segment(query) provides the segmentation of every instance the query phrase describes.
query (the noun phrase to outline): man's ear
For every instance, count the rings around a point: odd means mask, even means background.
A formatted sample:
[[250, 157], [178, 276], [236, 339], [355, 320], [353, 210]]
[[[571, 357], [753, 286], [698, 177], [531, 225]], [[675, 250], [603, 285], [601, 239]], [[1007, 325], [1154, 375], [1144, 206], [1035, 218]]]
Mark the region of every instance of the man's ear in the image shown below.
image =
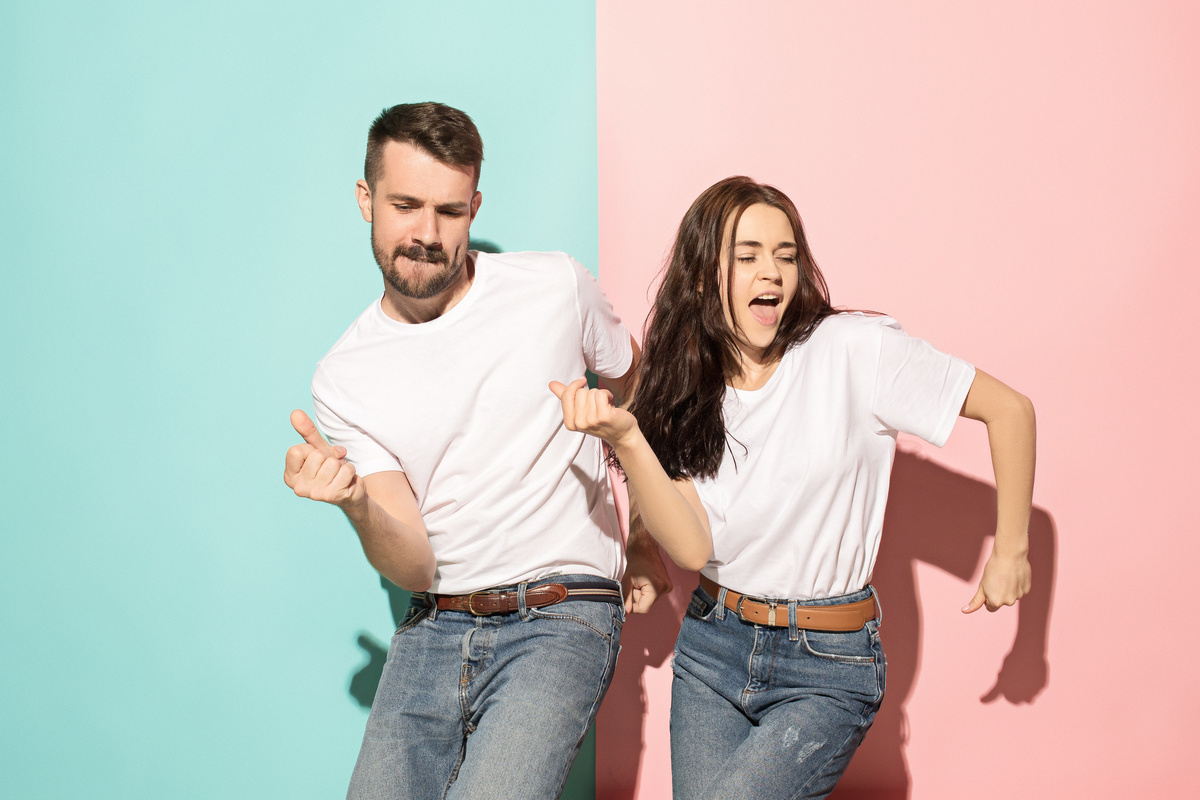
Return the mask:
[[480, 207], [482, 200], [482, 194], [480, 191], [476, 191], [473, 196], [470, 208], [470, 220], [473, 221]]
[[371, 190], [365, 180], [360, 179], [356, 183], [355, 191], [357, 200], [363, 219], [369, 223], [373, 221]]

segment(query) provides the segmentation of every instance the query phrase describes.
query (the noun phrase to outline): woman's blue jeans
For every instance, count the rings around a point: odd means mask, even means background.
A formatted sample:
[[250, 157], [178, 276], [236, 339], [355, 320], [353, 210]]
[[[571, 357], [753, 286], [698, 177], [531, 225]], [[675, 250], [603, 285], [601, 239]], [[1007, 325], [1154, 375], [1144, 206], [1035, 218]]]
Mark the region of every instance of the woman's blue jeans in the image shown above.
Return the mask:
[[[872, 722], [884, 692], [886, 664], [878, 632], [879, 618], [850, 633], [797, 630], [793, 606], [791, 627], [769, 627], [744, 622], [698, 587], [693, 595], [678, 638], [674, 657], [671, 716], [671, 749], [674, 800], [749, 800], [823, 798], [833, 789]], [[839, 604], [871, 596], [871, 588], [848, 595], [804, 602], [808, 605]]]
[[[600, 601], [580, 600], [506, 614], [477, 617], [465, 612], [435, 611], [416, 600], [393, 638], [347, 795], [357, 800], [490, 800], [522, 797], [557, 798], [612, 677], [624, 616], [623, 605]], [[568, 575], [527, 583], [528, 588], [547, 583], [597, 582], [596, 576]]]

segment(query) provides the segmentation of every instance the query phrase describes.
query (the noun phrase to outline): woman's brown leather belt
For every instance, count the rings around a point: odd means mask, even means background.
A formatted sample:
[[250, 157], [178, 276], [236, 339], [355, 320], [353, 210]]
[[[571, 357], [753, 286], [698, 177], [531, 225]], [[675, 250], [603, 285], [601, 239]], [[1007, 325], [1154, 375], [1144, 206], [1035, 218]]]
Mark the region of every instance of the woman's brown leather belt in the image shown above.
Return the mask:
[[[833, 605], [796, 605], [796, 620], [798, 629], [833, 632], [846, 632], [859, 630], [869, 621], [876, 618], [876, 599], [872, 596], [856, 602]], [[741, 594], [727, 589], [724, 604], [726, 608], [737, 613], [741, 620], [755, 624], [780, 627], [789, 627], [788, 601], [757, 598]], [[721, 587], [705, 576], [700, 575], [700, 587], [714, 598], [719, 598]]]

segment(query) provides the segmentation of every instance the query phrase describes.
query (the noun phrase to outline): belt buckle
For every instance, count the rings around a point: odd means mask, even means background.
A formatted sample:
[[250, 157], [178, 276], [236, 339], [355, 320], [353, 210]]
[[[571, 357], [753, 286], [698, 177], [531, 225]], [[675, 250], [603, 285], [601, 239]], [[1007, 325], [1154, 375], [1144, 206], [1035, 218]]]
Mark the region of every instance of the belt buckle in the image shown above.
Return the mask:
[[467, 595], [467, 609], [470, 614], [477, 617], [489, 615], [492, 612], [482, 611], [475, 610], [473, 603], [474, 599], [477, 595], [482, 595], [495, 594], [487, 591], [477, 591]]
[[754, 620], [747, 620], [744, 614], [743, 604], [747, 599], [768, 606], [768, 619], [766, 624], [769, 626], [774, 626], [776, 621], [776, 610], [778, 605], [778, 601], [766, 598], [752, 597], [744, 594], [739, 596], [736, 608], [736, 612], [740, 620], [757, 624]]

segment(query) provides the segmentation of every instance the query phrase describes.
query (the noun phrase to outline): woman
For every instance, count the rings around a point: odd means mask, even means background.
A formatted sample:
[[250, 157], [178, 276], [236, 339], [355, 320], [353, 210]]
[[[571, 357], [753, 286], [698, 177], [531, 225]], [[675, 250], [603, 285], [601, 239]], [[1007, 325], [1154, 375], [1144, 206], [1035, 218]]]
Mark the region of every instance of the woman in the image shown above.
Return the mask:
[[577, 383], [551, 386], [562, 402], [565, 425], [608, 440], [625, 473], [644, 525], [681, 567], [702, 571], [676, 644], [671, 716], [673, 784], [675, 798], [819, 798], [831, 792], [870, 725], [882, 698], [885, 674], [876, 597], [868, 582], [878, 550], [896, 435], [903, 430], [941, 446], [960, 414], [987, 424], [997, 488], [998, 508], [995, 544], [978, 590], [964, 612], [1012, 604], [1030, 589], [1027, 537], [1034, 468], [1035, 432], [1033, 408], [1027, 399], [990, 376], [907, 335], [887, 316], [834, 311], [793, 204], [782, 192], [740, 176], [719, 182], [700, 195], [685, 216], [651, 314], [634, 402], [628, 411], [613, 407], [609, 394]]

